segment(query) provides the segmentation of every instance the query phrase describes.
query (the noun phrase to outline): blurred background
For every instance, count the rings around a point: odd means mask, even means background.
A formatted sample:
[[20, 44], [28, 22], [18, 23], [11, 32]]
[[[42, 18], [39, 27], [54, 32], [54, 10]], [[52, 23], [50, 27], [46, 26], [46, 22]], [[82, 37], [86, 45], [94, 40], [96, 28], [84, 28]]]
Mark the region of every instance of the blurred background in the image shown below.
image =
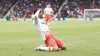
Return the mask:
[[[11, 21], [22, 20], [20, 19], [24, 20], [34, 18], [34, 11], [35, 11], [40, 8], [43, 7], [45, 7], [46, 4], [50, 3], [54, 11], [55, 19], [56, 20], [65, 20], [74, 18], [77, 19], [81, 19], [85, 20], [83, 19], [88, 20], [86, 19], [93, 20], [95, 18], [100, 18], [100, 9], [99, 11], [100, 7], [100, 0], [0, 0], [0, 19], [2, 20], [7, 19], [5, 20]], [[90, 10], [85, 10], [87, 9], [92, 9]], [[96, 9], [98, 10], [93, 10]], [[89, 15], [92, 14], [94, 15]]]

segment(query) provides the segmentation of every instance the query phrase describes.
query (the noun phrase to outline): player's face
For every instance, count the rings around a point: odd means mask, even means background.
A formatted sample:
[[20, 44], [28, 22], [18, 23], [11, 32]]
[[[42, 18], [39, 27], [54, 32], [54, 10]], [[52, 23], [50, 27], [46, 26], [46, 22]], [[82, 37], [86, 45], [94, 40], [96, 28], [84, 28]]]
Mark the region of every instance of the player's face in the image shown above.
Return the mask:
[[49, 8], [52, 6], [49, 4], [46, 6]]

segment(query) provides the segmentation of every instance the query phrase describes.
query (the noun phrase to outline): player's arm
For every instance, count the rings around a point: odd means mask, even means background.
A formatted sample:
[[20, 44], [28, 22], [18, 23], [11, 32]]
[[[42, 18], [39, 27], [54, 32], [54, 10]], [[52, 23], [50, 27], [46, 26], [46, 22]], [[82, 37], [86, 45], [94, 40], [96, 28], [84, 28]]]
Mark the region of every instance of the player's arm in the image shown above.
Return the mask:
[[54, 11], [53, 10], [51, 11], [52, 15], [54, 15]]
[[38, 24], [39, 26], [41, 23], [40, 19], [36, 16], [35, 15], [34, 22], [36, 25]]
[[38, 10], [35, 15], [34, 18], [34, 22], [35, 24], [39, 24], [39, 17], [38, 19], [39, 15], [39, 10]]
[[35, 15], [34, 20], [35, 24], [38, 24], [38, 19]]

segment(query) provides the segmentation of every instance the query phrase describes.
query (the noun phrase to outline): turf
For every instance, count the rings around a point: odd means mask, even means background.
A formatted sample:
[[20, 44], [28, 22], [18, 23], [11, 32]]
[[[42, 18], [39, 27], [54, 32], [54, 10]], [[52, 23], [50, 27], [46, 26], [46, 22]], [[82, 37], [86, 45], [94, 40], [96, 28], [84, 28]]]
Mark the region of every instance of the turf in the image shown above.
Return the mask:
[[62, 40], [66, 44], [67, 48], [67, 50], [66, 51], [50, 52], [38, 51], [34, 51], [34, 48], [38, 46], [43, 42], [41, 38], [40, 37], [39, 33], [36, 31], [35, 27], [32, 23], [31, 21], [15, 21], [17, 22], [9, 21], [0, 21], [0, 56], [100, 56], [100, 21], [80, 21], [72, 20], [70, 21], [52, 21], [50, 24], [50, 29], [54, 35]]

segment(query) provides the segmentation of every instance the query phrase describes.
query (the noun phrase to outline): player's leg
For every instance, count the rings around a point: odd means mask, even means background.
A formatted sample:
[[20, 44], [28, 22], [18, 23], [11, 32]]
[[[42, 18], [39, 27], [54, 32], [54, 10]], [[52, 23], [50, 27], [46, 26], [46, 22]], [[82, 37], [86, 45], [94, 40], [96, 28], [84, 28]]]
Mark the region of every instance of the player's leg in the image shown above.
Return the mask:
[[63, 41], [59, 40], [61, 39], [55, 38], [50, 32], [49, 34], [55, 41], [59, 49], [60, 47], [62, 51], [63, 50], [66, 50], [66, 46]]
[[59, 49], [56, 42], [52, 37], [51, 33], [49, 32], [48, 31], [45, 35], [46, 37], [45, 44], [49, 47], [53, 47], [53, 50], [51, 51], [58, 51]]
[[41, 46], [35, 48], [34, 50], [39, 51], [52, 51], [53, 49], [53, 47], [49, 47], [45, 46], [41, 45], [43, 46], [39, 45]]
[[54, 37], [54, 39], [56, 42], [59, 48], [61, 48], [61, 50], [66, 50], [66, 46], [63, 41], [62, 41], [59, 39]]
[[52, 37], [52, 34], [51, 36], [49, 32], [48, 32], [45, 34], [46, 38], [45, 42], [46, 46], [37, 47], [35, 50], [46, 51], [58, 51], [59, 49], [55, 41]]
[[52, 46], [41, 46], [37, 47], [33, 50], [40, 51], [56, 51], [61, 50], [57, 47], [59, 46], [50, 47]]
[[46, 24], [48, 24], [52, 19], [51, 15], [46, 15], [45, 18]]

